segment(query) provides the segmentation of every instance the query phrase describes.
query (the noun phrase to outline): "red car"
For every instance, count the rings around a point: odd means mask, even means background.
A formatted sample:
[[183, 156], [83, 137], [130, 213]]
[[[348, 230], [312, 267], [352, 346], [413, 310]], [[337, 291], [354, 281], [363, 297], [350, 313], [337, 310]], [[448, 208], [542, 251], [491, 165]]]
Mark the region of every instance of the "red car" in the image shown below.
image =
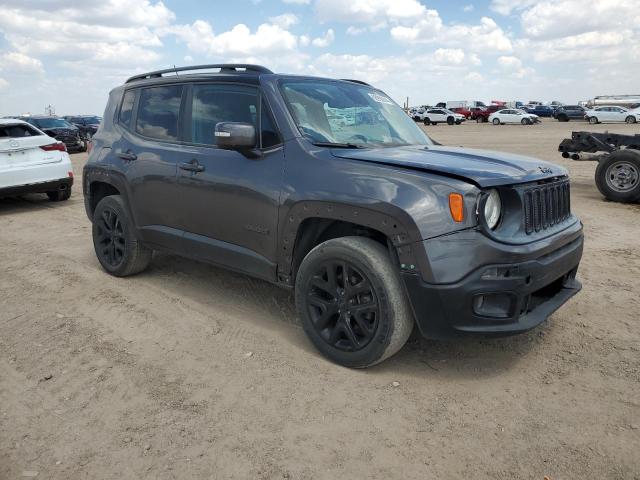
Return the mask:
[[468, 119], [472, 116], [473, 112], [472, 113], [473, 107], [472, 109], [468, 109], [463, 107], [459, 107], [455, 108], [450, 109], [456, 113], [463, 115], [466, 119]]
[[490, 105], [487, 107], [473, 107], [469, 110], [471, 110], [471, 114], [470, 118], [473, 120], [476, 120], [476, 122], [481, 123], [488, 122], [488, 119], [491, 114], [505, 107], [504, 106], [498, 105]]

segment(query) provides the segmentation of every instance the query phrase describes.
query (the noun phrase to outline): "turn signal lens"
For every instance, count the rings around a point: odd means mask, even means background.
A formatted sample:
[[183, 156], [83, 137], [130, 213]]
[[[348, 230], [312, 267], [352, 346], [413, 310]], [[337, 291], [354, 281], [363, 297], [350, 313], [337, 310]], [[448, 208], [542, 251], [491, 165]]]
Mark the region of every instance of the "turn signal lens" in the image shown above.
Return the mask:
[[451, 215], [454, 221], [459, 223], [464, 220], [464, 202], [462, 194], [456, 193], [449, 193], [449, 206]]

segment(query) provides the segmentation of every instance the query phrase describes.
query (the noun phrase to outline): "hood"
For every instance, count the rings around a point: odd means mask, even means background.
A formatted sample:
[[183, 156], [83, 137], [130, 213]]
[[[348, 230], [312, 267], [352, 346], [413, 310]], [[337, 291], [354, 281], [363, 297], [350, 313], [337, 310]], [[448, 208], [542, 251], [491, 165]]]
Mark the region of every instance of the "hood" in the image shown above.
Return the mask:
[[529, 182], [549, 178], [567, 175], [567, 170], [557, 165], [533, 158], [501, 152], [469, 149], [460, 147], [436, 146], [405, 146], [399, 147], [368, 149], [333, 149], [332, 154], [337, 157], [378, 163], [429, 172], [433, 172], [467, 179], [481, 187], [487, 187]]

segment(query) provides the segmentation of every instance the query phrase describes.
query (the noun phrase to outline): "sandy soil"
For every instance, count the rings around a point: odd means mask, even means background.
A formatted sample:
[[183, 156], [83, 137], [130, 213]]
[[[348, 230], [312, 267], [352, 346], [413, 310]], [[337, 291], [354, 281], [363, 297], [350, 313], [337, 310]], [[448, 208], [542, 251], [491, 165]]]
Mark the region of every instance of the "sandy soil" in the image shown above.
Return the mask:
[[[0, 478], [94, 479], [169, 478], [347, 479], [366, 478], [456, 479], [465, 478], [516, 479], [640, 479], [640, 207], [604, 202], [593, 183], [594, 163], [560, 159], [556, 145], [574, 128], [588, 129], [585, 124], [548, 122], [538, 126], [442, 125], [426, 127], [442, 143], [518, 152], [558, 162], [572, 170], [574, 210], [585, 222], [586, 248], [579, 274], [585, 289], [544, 325], [524, 335], [503, 339], [438, 342], [413, 339], [396, 357], [368, 371], [352, 371], [328, 363], [315, 352], [296, 321], [291, 294], [265, 283], [169, 255], [158, 255], [149, 271], [127, 280], [110, 277], [101, 270], [94, 256], [80, 188], [76, 188], [70, 201], [55, 205], [38, 196], [0, 200]], [[640, 133], [638, 126], [610, 125], [591, 129]], [[73, 155], [77, 179], [87, 156]]]

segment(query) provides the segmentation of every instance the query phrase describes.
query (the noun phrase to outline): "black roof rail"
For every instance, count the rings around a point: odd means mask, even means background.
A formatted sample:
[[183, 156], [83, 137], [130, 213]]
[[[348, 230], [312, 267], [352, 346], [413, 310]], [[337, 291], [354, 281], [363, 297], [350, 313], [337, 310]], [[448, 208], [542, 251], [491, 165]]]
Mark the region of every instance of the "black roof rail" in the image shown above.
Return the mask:
[[340, 79], [344, 81], [345, 81], [359, 84], [367, 86], [371, 86], [370, 84], [360, 80], [352, 79]]
[[133, 76], [127, 79], [125, 83], [129, 83], [134, 81], [161, 77], [165, 74], [175, 73], [177, 76], [178, 72], [212, 69], [220, 69], [220, 73], [226, 73], [246, 71], [247, 72], [263, 73], [270, 74], [274, 72], [260, 65], [244, 64], [208, 64], [206, 65], [202, 65], [183, 67], [177, 67], [154, 71]]

